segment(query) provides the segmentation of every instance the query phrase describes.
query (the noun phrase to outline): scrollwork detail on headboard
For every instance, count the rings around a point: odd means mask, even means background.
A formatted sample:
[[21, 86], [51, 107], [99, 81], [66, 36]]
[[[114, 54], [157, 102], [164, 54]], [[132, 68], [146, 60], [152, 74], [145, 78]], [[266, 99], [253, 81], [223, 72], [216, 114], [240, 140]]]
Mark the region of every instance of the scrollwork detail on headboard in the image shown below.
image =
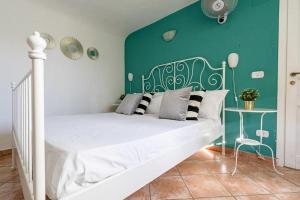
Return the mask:
[[225, 61], [221, 68], [215, 68], [211, 66], [205, 58], [201, 57], [192, 58], [181, 60], [159, 65], [154, 67], [150, 72], [148, 76], [143, 76], [142, 80], [144, 92], [156, 92], [177, 89], [192, 86], [193, 90], [210, 89], [221, 89], [224, 87], [225, 79]]

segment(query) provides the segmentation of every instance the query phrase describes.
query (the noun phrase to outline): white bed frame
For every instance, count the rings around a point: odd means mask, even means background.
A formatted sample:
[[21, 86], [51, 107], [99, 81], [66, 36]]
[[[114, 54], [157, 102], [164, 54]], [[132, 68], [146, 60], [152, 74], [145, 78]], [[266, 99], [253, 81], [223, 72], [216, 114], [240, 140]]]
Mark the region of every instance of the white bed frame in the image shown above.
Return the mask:
[[[25, 200], [45, 200], [46, 196], [45, 189], [45, 151], [44, 120], [44, 61], [46, 58], [44, 51], [46, 44], [37, 31], [26, 40], [30, 47], [29, 56], [32, 61], [32, 70], [17, 84], [12, 83], [12, 114], [13, 154], [13, 167], [17, 166], [19, 173]], [[176, 149], [135, 168], [127, 170], [119, 174], [92, 185], [69, 196], [62, 199], [64, 200], [120, 200], [125, 198], [179, 163], [200, 149], [207, 145], [204, 141], [199, 140], [180, 146]], [[200, 89], [204, 87], [203, 79], [204, 69], [207, 67], [214, 72], [207, 78], [209, 86], [215, 86], [219, 89], [225, 89], [225, 72], [226, 62], [223, 61], [221, 68], [213, 68], [202, 56], [169, 63], [157, 66], [152, 69], [149, 76], [142, 77], [143, 91], [153, 91], [173, 89], [190, 85]], [[199, 77], [199, 81], [194, 81], [194, 69], [198, 62], [203, 62], [203, 67]], [[223, 155], [225, 152], [225, 137], [224, 124], [225, 118], [223, 105], [223, 118], [222, 147]], [[188, 62], [192, 63], [190, 70]], [[156, 82], [156, 76], [160, 78]], [[149, 82], [154, 81], [153, 85]]]

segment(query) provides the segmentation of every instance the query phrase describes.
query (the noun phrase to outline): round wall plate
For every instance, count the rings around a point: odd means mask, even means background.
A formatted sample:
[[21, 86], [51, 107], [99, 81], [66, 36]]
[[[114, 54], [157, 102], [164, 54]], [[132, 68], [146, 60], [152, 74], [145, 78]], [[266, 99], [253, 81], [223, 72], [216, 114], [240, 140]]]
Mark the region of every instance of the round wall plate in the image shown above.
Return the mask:
[[99, 55], [99, 53], [97, 49], [93, 47], [89, 47], [87, 50], [87, 54], [90, 59], [94, 60], [98, 59]]
[[76, 38], [72, 37], [64, 37], [60, 42], [60, 48], [63, 54], [67, 57], [73, 60], [77, 60], [81, 58], [83, 55], [83, 48], [81, 44]]
[[168, 31], [164, 33], [163, 32], [162, 38], [163, 38], [165, 42], [169, 42], [173, 40], [175, 38], [177, 31], [175, 30], [170, 30]]
[[46, 49], [49, 50], [54, 48], [56, 44], [54, 39], [50, 34], [42, 32], [41, 34], [40, 32], [40, 36], [45, 40], [47, 44]]

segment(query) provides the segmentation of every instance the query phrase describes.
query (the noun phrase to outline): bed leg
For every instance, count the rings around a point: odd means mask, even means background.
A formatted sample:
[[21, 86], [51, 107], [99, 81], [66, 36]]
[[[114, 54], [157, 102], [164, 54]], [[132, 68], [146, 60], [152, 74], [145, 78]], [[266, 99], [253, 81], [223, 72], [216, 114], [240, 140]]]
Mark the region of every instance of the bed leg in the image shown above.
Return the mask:
[[225, 150], [226, 150], [225, 147], [225, 143], [222, 143], [222, 155], [225, 156], [226, 155]]
[[226, 149], [225, 142], [226, 144], [225, 137], [225, 125], [223, 125], [222, 141], [222, 155], [225, 156], [226, 154]]

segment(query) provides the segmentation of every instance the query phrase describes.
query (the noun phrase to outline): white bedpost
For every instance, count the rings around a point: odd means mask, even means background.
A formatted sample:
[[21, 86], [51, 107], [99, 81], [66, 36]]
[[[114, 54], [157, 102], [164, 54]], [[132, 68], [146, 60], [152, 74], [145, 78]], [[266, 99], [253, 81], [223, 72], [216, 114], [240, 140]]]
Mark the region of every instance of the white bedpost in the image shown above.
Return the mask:
[[46, 43], [44, 39], [39, 36], [41, 35], [37, 32], [34, 32], [27, 40], [28, 45], [33, 49], [29, 51], [29, 56], [32, 60], [32, 139], [33, 161], [33, 195], [35, 200], [45, 200], [46, 195], [45, 190], [45, 152], [44, 119], [44, 61], [46, 58], [46, 54], [43, 52], [46, 47]]
[[[226, 143], [225, 138], [226, 134], [225, 133], [225, 100], [224, 98], [222, 109], [222, 127], [223, 131], [222, 140], [222, 155], [225, 156], [226, 149], [225, 148]], [[223, 61], [222, 64], [223, 71], [222, 88], [224, 90], [226, 89], [225, 85], [226, 77], [226, 61]]]

